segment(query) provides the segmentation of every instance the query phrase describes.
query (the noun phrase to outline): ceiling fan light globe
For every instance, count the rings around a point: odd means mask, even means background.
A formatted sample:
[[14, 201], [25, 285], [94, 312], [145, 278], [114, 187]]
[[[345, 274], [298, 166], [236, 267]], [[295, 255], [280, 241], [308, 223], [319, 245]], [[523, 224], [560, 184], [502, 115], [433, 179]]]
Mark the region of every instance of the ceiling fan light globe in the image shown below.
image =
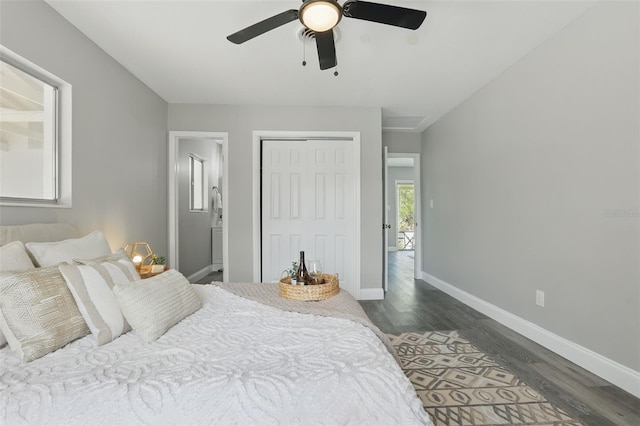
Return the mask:
[[342, 17], [342, 11], [339, 5], [334, 0], [308, 0], [301, 8], [299, 14], [299, 18], [303, 25], [309, 29], [316, 32], [322, 32], [327, 31], [335, 27]]

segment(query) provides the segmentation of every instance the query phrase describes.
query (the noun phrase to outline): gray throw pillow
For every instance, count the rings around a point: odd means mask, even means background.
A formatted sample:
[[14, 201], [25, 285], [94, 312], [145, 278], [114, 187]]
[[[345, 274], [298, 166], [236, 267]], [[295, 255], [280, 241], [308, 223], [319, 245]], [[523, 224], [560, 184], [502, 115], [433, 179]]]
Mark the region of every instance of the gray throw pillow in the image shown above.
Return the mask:
[[129, 283], [117, 283], [113, 289], [124, 316], [135, 332], [146, 342], [150, 342], [156, 340], [172, 327], [186, 317], [202, 307], [202, 301], [192, 286], [182, 274], [175, 270], [169, 270], [151, 278]]

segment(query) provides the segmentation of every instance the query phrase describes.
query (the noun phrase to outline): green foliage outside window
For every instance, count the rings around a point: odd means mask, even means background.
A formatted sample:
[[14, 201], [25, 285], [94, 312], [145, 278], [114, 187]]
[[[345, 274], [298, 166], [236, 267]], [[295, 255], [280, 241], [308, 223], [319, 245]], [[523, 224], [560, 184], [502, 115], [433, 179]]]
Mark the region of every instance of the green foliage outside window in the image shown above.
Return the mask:
[[[398, 184], [397, 188], [398, 194], [398, 232], [403, 231], [414, 231], [414, 184]], [[398, 248], [402, 250], [409, 249], [404, 236], [401, 240], [399, 235]], [[413, 249], [412, 243], [410, 248]]]
[[399, 206], [398, 210], [399, 214], [399, 230], [402, 231], [414, 230], [414, 184], [398, 184], [398, 194]]

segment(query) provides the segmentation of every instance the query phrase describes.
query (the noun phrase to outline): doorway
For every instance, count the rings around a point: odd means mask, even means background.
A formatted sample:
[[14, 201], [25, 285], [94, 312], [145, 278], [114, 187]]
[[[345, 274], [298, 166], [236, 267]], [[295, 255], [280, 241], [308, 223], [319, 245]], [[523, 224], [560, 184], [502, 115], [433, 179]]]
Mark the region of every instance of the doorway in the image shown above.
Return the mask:
[[168, 251], [169, 265], [183, 273], [192, 283], [213, 272], [221, 270], [220, 280], [227, 281], [228, 271], [228, 222], [223, 212], [227, 211], [228, 189], [227, 167], [228, 145], [228, 133], [214, 132], [170, 131], [168, 160], [169, 214], [169, 240]]
[[384, 251], [385, 277], [384, 275], [385, 290], [388, 290], [389, 281], [399, 277], [421, 278], [421, 238], [419, 225], [420, 219], [420, 154], [414, 153], [385, 153], [385, 184], [385, 225], [384, 229], [386, 245]]

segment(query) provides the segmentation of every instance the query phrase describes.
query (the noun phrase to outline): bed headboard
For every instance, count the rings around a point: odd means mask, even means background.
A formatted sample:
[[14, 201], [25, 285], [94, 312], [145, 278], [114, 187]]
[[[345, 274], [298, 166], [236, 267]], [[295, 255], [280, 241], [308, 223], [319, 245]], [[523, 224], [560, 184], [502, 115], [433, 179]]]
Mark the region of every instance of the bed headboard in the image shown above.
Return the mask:
[[4, 226], [0, 226], [0, 247], [14, 241], [20, 241], [24, 243], [31, 242], [53, 242], [78, 237], [78, 232], [74, 226], [66, 223], [35, 223], [35, 224]]

